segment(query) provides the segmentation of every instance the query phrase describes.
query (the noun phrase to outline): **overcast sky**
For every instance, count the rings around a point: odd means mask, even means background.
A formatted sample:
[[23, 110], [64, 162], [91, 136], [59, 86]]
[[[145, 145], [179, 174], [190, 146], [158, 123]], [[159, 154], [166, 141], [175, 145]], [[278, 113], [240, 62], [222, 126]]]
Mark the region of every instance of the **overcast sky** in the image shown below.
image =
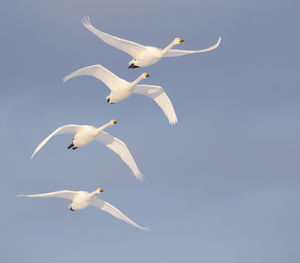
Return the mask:
[[[0, 197], [1, 203], [0, 232], [0, 262], [39, 262], [168, 263], [196, 262], [211, 263], [296, 263], [300, 261], [300, 207], [300, 122], [299, 1], [184, 0], [146, 1], [142, 0], [110, 1], [80, 0], [25, 1], [7, 0], [2, 2], [0, 11], [1, 53], [0, 123], [1, 149]], [[103, 83], [91, 77], [79, 77], [62, 84], [62, 78], [76, 69], [100, 63], [122, 78], [132, 81], [144, 71], [151, 75], [142, 83], [162, 86], [172, 101], [178, 118], [178, 124], [171, 126], [159, 108], [148, 97], [136, 95], [118, 104], [110, 105], [104, 101], [109, 92]], [[186, 42], [175, 48], [200, 49], [213, 45], [221, 35], [222, 41], [218, 49], [208, 53], [165, 59], [150, 67], [132, 70], [127, 68], [130, 56], [107, 45], [82, 26], [79, 19], [89, 15], [94, 26], [108, 33], [143, 44], [164, 47], [176, 37], [182, 37]], [[111, 119], [116, 119], [118, 124], [107, 129], [109, 133], [125, 141], [146, 179], [139, 183], [119, 157], [102, 145], [94, 143], [74, 151], [66, 149], [73, 136], [61, 135], [54, 138], [31, 160], [30, 156], [38, 144], [57, 127], [66, 124], [86, 124], [100, 126]], [[30, 194], [55, 191], [64, 189], [93, 191], [98, 187], [105, 189], [100, 197], [114, 205], [140, 225], [152, 227], [150, 232], [144, 232], [95, 208], [72, 212], [68, 210], [69, 201], [58, 199], [29, 199], [16, 197], [19, 193]]]

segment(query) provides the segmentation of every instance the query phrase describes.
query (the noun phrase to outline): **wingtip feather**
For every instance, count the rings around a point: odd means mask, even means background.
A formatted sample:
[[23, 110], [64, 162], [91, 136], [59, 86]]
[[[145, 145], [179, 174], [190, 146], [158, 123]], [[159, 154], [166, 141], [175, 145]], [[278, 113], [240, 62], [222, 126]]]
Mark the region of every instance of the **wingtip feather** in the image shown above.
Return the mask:
[[176, 117], [175, 119], [168, 120], [170, 121], [168, 122], [172, 125], [175, 125], [178, 121]]
[[136, 174], [135, 175], [137, 179], [137, 180], [142, 181], [144, 180], [145, 176], [141, 173], [140, 172]]
[[150, 231], [150, 227], [148, 226], [146, 227], [140, 227], [141, 230], [149, 232]]
[[219, 45], [222, 39], [222, 37], [220, 35], [218, 39], [218, 43]]
[[65, 76], [62, 80], [63, 80], [63, 84], [64, 83], [69, 79], [67, 77], [69, 76]]
[[91, 21], [89, 17], [90, 16], [85, 16], [87, 17], [83, 17], [81, 20], [81, 23], [86, 27], [90, 25], [91, 25]]

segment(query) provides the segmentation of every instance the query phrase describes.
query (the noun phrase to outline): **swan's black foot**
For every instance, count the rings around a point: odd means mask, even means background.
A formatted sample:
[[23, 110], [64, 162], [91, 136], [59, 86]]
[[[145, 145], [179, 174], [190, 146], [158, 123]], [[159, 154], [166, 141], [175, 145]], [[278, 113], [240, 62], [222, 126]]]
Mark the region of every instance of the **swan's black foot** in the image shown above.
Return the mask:
[[73, 142], [68, 146], [68, 149], [73, 148], [71, 149], [76, 150], [78, 147], [75, 146]]
[[127, 68], [139, 68], [141, 67], [134, 65], [133, 63]]
[[74, 146], [73, 141], [68, 147], [68, 149], [75, 147]]

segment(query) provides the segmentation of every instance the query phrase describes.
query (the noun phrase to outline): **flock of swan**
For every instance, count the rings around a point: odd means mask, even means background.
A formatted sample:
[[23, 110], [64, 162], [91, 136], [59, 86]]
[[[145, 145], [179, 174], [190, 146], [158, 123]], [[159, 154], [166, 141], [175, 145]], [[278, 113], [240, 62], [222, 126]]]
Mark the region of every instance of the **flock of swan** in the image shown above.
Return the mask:
[[[175, 124], [177, 120], [175, 111], [171, 101], [161, 86], [138, 84], [142, 80], [150, 76], [146, 73], [141, 74], [136, 80], [129, 82], [117, 76], [103, 66], [99, 64], [79, 69], [63, 78], [63, 83], [74, 77], [87, 75], [92, 76], [100, 80], [109, 88], [111, 92], [106, 98], [107, 103], [113, 104], [128, 98], [133, 94], [139, 94], [147, 96], [153, 99], [158, 105], [167, 117], [170, 124]], [[183, 42], [182, 38], [175, 38], [168, 46], [163, 49], [151, 46], [146, 46], [105, 33], [94, 27], [91, 23], [89, 17], [81, 19], [82, 25], [106, 43], [129, 54], [133, 58], [128, 64], [128, 68], [136, 68], [145, 67], [154, 64], [164, 57], [175, 57], [190, 54], [207, 52], [217, 48], [221, 40], [220, 36], [217, 43], [206, 49], [192, 51], [192, 50], [171, 49], [175, 46]], [[134, 175], [138, 180], [142, 180], [143, 176], [136, 164], [129, 150], [124, 142], [104, 131], [104, 129], [117, 123], [114, 119], [97, 128], [90, 125], [86, 125], [70, 124], [59, 127], [43, 140], [36, 148], [31, 157], [32, 159], [40, 149], [54, 136], [60, 134], [72, 134], [74, 137], [67, 148], [75, 150], [80, 147], [88, 144], [93, 141], [97, 141], [103, 144], [116, 153], [128, 166]], [[21, 197], [54, 197], [66, 199], [73, 201], [68, 208], [72, 211], [83, 209], [89, 206], [93, 206], [109, 213], [113, 216], [122, 220], [142, 230], [148, 229], [137, 224], [129, 218], [118, 209], [109, 203], [95, 196], [104, 190], [99, 188], [93, 192], [64, 190], [41, 194], [25, 195], [18, 195]]]

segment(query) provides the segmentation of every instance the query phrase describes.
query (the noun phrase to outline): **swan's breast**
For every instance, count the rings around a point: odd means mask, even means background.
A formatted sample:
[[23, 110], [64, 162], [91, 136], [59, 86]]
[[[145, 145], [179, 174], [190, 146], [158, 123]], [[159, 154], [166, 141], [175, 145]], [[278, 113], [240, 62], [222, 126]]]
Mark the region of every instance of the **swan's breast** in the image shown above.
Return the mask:
[[77, 147], [79, 147], [87, 144], [94, 140], [96, 134], [95, 133], [95, 128], [92, 126], [83, 126], [82, 129], [81, 129], [76, 133], [74, 137], [73, 144]]
[[129, 97], [130, 97], [131, 93], [132, 92], [128, 89], [125, 89], [121, 90], [117, 92], [113, 92], [109, 95], [110, 101], [109, 103], [116, 103], [121, 101]]
[[136, 56], [136, 60], [138, 61], [137, 65], [141, 66], [141, 67], [150, 65], [156, 63], [162, 56], [162, 50], [158, 48], [149, 46], [147, 48]]
[[73, 199], [71, 206], [74, 210], [77, 210], [82, 209], [88, 206], [89, 206], [89, 196], [88, 192], [81, 191], [77, 193]]

